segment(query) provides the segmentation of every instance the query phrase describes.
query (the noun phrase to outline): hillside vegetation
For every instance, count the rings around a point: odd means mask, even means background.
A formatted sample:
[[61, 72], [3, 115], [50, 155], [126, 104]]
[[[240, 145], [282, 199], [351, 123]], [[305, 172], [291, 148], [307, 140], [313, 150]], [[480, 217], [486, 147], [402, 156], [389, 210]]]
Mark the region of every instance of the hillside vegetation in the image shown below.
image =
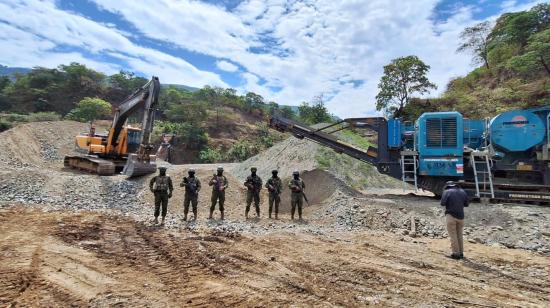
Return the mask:
[[421, 113], [429, 111], [439, 111], [456, 110], [471, 118], [480, 118], [492, 116], [498, 113], [513, 109], [550, 105], [550, 4], [538, 4], [529, 10], [520, 12], [503, 14], [492, 24], [485, 22], [464, 30], [458, 52], [468, 51], [472, 53], [474, 63], [482, 65], [465, 76], [453, 79], [448, 83], [446, 91], [441, 97], [432, 99], [412, 99], [404, 110], [405, 117], [412, 120], [417, 118]]
[[[230, 162], [241, 161], [264, 150], [283, 138], [282, 134], [270, 130], [267, 126], [267, 118], [274, 113], [310, 123], [332, 119], [319, 96], [310, 104], [305, 102], [300, 106], [298, 115], [291, 106], [281, 106], [274, 102], [268, 102], [262, 96], [252, 92], [240, 96], [235, 89], [206, 86], [200, 89], [179, 85], [164, 84], [161, 90], [153, 142], [160, 143], [162, 133], [176, 134], [174, 163], [193, 162]], [[69, 119], [85, 122], [96, 120], [110, 120], [115, 108], [129, 95], [145, 84], [149, 80], [124, 71], [109, 76], [77, 63], [61, 65], [54, 69], [37, 67], [25, 72], [19, 69], [11, 70], [4, 66], [2, 72], [16, 72], [0, 76], [0, 131], [6, 130], [20, 123]], [[86, 104], [93, 109], [94, 105], [111, 106], [112, 112], [82, 112]], [[140, 118], [136, 116], [128, 121], [135, 122]]]

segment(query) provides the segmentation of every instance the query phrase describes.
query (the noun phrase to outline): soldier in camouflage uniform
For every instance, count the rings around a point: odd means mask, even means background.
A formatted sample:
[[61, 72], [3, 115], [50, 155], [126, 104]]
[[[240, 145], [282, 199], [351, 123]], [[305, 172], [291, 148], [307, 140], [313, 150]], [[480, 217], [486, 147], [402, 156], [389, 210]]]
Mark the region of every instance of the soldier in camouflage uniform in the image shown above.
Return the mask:
[[211, 199], [211, 203], [209, 219], [212, 219], [213, 213], [215, 209], [216, 204], [218, 201], [222, 221], [224, 218], [224, 211], [225, 191], [228, 186], [227, 178], [223, 174], [223, 169], [221, 166], [217, 168], [217, 174], [214, 174], [209, 182], [209, 186], [213, 187]]
[[269, 218], [271, 218], [273, 208], [273, 204], [275, 204], [275, 219], [278, 219], [278, 212], [281, 199], [280, 200], [280, 195], [282, 191], [282, 180], [278, 176], [278, 170], [272, 170], [272, 177], [268, 179], [265, 186], [269, 192]]
[[154, 193], [155, 199], [155, 210], [154, 214], [155, 218], [154, 223], [158, 225], [158, 218], [160, 209], [162, 203], [162, 220], [161, 224], [164, 224], [167, 211], [168, 199], [172, 197], [173, 187], [172, 181], [170, 177], [166, 175], [167, 167], [158, 167], [159, 175], [152, 178], [149, 184], [150, 190]]
[[304, 195], [303, 196], [303, 191], [305, 188], [305, 184], [299, 176], [299, 172], [294, 170], [293, 175], [293, 179], [289, 182], [288, 186], [291, 191], [291, 219], [294, 219], [294, 215], [297, 206], [298, 210], [299, 219], [302, 220], [302, 211]]
[[247, 188], [247, 192], [246, 205], [245, 216], [248, 220], [248, 215], [252, 201], [254, 200], [254, 203], [257, 217], [261, 216], [260, 215], [260, 192], [262, 188], [262, 181], [260, 177], [256, 175], [257, 169], [256, 167], [251, 167], [251, 175], [247, 177], [247, 178], [244, 184]]
[[180, 187], [185, 187], [184, 208], [184, 221], [188, 220], [187, 219], [190, 204], [192, 205], [193, 215], [194, 222], [197, 218], [197, 214], [198, 196], [201, 189], [201, 183], [199, 179], [195, 175], [195, 170], [191, 168], [188, 172], [188, 177], [184, 177], [181, 183], [180, 182]]

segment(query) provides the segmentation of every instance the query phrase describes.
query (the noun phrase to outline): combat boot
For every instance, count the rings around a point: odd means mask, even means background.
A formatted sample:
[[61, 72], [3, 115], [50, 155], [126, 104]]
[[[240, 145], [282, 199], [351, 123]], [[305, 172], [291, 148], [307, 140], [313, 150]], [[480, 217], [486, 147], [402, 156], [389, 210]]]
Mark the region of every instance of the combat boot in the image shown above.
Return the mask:
[[193, 213], [194, 217], [193, 215], [193, 221], [196, 221], [197, 217], [197, 211], [193, 211]]
[[209, 218], [207, 219], [213, 219], [213, 212], [214, 211], [210, 210]]
[[275, 218], [277, 221], [278, 217], [278, 213], [275, 213]]
[[154, 222], [152, 223], [157, 224], [159, 223], [158, 218], [159, 217], [155, 217]]
[[245, 219], [248, 220], [249, 216], [249, 212], [247, 211], [245, 211]]
[[184, 214], [184, 216], [183, 221], [187, 221], [187, 214]]
[[221, 220], [224, 220], [224, 213], [225, 212], [221, 211]]
[[270, 211], [268, 216], [270, 220], [272, 218], [271, 213]]
[[161, 220], [161, 225], [164, 225], [165, 223], [165, 217], [162, 217]]

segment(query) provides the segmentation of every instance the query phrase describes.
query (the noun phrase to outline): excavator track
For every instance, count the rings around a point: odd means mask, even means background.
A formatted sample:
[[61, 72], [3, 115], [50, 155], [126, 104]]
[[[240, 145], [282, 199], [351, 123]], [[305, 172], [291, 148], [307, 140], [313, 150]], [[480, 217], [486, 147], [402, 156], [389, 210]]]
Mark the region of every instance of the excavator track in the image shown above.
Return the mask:
[[94, 156], [82, 155], [74, 155], [70, 156], [65, 156], [64, 161], [64, 167], [71, 168], [81, 170], [100, 175], [115, 175], [117, 168], [117, 163], [115, 162], [99, 158]]

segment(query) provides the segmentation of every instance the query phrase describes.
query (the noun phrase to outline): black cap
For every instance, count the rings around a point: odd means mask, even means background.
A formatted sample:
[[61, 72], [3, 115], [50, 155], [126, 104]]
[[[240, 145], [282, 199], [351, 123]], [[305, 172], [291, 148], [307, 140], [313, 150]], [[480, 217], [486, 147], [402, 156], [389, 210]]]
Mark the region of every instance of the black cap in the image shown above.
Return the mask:
[[454, 187], [458, 185], [453, 181], [447, 181], [445, 185], [445, 188]]

